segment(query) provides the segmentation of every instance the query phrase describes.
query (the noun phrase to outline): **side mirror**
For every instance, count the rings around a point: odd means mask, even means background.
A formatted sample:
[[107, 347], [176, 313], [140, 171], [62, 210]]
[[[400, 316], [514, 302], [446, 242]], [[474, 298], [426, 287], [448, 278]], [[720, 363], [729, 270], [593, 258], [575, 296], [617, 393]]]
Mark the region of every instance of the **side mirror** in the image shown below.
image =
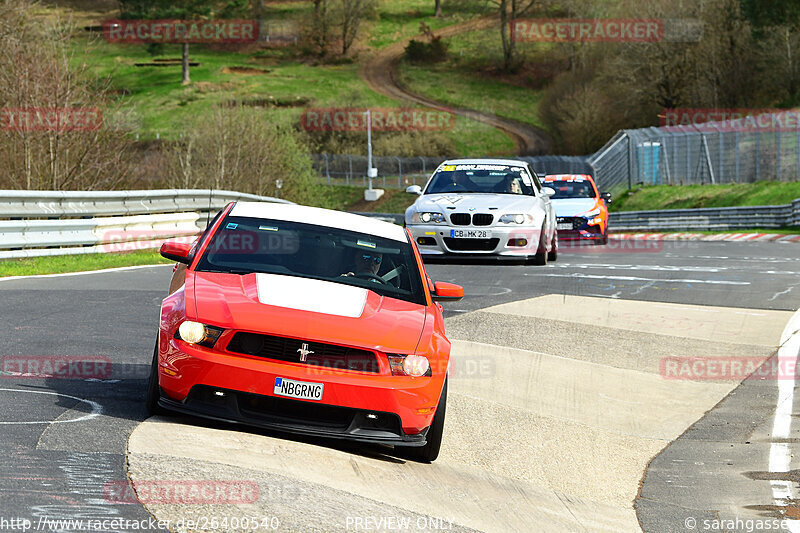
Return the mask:
[[412, 185], [408, 187], [407, 187], [406, 191], [407, 193], [417, 195], [417, 196], [422, 195], [422, 190], [420, 186], [418, 185]]
[[545, 196], [550, 197], [555, 196], [556, 192], [553, 188], [549, 187], [542, 187], [542, 192]]
[[601, 198], [603, 198], [607, 205], [611, 203], [612, 196], [610, 192], [601, 192], [600, 194]]
[[464, 291], [463, 287], [455, 284], [444, 282], [434, 282], [434, 290], [431, 297], [436, 301], [456, 301], [461, 300], [464, 296]]
[[160, 254], [167, 259], [188, 265], [192, 262], [190, 257], [192, 246], [190, 243], [185, 243], [174, 241], [165, 241], [160, 248]]

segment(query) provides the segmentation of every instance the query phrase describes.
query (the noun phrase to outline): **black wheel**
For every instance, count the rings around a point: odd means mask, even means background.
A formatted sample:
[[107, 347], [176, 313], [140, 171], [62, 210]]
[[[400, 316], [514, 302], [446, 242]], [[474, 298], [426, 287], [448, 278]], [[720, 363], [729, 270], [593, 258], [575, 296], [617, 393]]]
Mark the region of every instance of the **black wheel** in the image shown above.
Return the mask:
[[558, 235], [557, 231], [554, 231], [552, 240], [551, 245], [551, 250], [548, 254], [547, 259], [552, 262], [556, 261], [558, 257]]
[[607, 245], [608, 243], [608, 233], [606, 232], [603, 236], [600, 242], [601, 245]]
[[546, 244], [546, 238], [545, 229], [544, 226], [540, 232], [539, 243], [537, 249], [537, 253], [530, 259], [530, 263], [535, 265], [542, 266], [546, 265], [548, 260], [548, 254]]
[[166, 411], [157, 404], [160, 397], [160, 389], [158, 381], [158, 341], [156, 341], [148, 382], [146, 397], [146, 406], [148, 413], [152, 416], [166, 414]]
[[421, 447], [402, 447], [398, 448], [398, 455], [414, 461], [430, 463], [436, 460], [439, 454], [443, 435], [446, 407], [446, 400], [447, 394], [448, 380], [446, 377], [438, 405], [431, 425], [426, 436], [427, 444]]

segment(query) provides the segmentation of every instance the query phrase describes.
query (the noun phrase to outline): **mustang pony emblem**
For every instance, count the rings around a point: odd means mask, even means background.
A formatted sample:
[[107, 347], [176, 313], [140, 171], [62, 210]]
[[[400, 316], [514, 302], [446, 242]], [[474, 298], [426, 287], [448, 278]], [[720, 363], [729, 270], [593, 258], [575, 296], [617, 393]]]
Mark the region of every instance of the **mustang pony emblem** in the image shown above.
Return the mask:
[[312, 354], [316, 352], [308, 350], [308, 345], [307, 343], [303, 343], [301, 348], [297, 349], [296, 351], [300, 353], [300, 361], [302, 362], [306, 362], [308, 354]]

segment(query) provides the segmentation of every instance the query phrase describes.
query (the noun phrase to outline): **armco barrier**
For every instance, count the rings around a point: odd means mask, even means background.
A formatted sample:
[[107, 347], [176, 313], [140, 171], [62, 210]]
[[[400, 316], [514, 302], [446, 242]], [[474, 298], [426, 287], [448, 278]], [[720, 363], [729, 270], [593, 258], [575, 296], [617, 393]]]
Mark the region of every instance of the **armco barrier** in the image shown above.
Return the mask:
[[192, 237], [204, 228], [208, 216], [232, 201], [240, 200], [291, 203], [285, 200], [230, 191], [188, 190], [155, 190], [151, 191], [0, 191], [0, 259], [52, 255], [61, 255], [157, 248], [165, 239], [179, 237]]
[[773, 229], [800, 225], [800, 198], [790, 204], [770, 206], [735, 207], [685, 209], [616, 212], [610, 213], [609, 228], [613, 231], [671, 230], [684, 231], [704, 231], [750, 229], [758, 228]]

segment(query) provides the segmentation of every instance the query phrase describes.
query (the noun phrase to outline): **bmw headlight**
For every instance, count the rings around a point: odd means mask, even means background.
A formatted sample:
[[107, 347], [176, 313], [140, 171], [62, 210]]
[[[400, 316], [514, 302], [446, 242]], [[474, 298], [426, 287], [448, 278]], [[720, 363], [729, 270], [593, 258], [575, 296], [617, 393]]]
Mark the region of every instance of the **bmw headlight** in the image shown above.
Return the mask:
[[213, 347], [224, 329], [207, 325], [197, 322], [187, 320], [182, 322], [175, 334], [175, 338], [179, 339], [191, 344], [195, 344], [209, 348]]
[[416, 218], [418, 222], [425, 223], [441, 223], [445, 222], [445, 218], [442, 213], [434, 212], [421, 212], [416, 214], [415, 218]]
[[600, 214], [601, 210], [598, 208], [591, 211], [581, 214], [582, 217], [588, 218], [592, 218]]
[[529, 214], [505, 214], [500, 217], [499, 222], [507, 224], [532, 224], [534, 220], [533, 216]]

